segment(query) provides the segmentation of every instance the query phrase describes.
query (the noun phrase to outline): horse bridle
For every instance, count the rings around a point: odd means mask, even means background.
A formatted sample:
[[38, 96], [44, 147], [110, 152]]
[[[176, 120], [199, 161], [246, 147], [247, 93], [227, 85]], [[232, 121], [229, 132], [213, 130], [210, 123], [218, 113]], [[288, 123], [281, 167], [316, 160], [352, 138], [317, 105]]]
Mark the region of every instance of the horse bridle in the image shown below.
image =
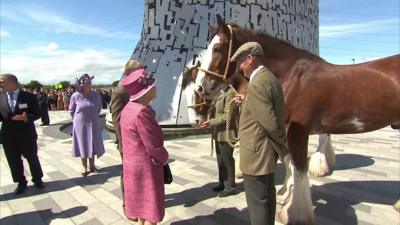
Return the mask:
[[[186, 106], [188, 107], [186, 108], [191, 108], [196, 109], [194, 108], [200, 107], [206, 105], [207, 105], [206, 99], [204, 97], [203, 98], [201, 94], [196, 91], [194, 92], [201, 98], [202, 102], [195, 104]], [[198, 67], [199, 70], [200, 68], [201, 67], [196, 65], [187, 69], [191, 70], [196, 67]]]
[[[232, 29], [230, 25], [227, 25], [230, 35], [229, 47], [228, 52], [227, 62], [224, 73], [223, 75], [217, 73], [212, 71], [210, 71], [207, 69], [205, 69], [200, 66], [198, 69], [199, 70], [205, 73], [216, 77], [222, 79], [224, 83], [227, 83], [227, 74], [230, 66], [229, 59], [231, 58], [233, 41], [233, 34]], [[207, 103], [205, 99], [201, 94], [196, 92], [201, 98], [202, 100], [202, 102], [200, 103], [187, 106], [187, 108], [195, 108], [207, 105]]]
[[227, 63], [225, 69], [224, 74], [222, 75], [212, 71], [210, 71], [201, 67], [199, 67], [199, 70], [203, 72], [216, 77], [222, 79], [224, 83], [228, 83], [226, 82], [227, 78], [227, 75], [229, 68], [230, 65], [229, 60], [231, 57], [232, 52], [233, 38], [233, 34], [232, 29], [230, 25], [227, 25], [228, 29], [229, 29], [230, 37], [228, 53]]

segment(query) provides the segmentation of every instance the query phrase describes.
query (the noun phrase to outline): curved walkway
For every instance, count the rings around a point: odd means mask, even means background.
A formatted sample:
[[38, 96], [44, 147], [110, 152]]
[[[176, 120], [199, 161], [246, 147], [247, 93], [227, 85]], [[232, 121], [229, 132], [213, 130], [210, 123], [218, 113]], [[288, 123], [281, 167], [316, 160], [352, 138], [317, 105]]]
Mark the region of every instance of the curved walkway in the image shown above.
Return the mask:
[[[85, 178], [80, 176], [80, 160], [71, 156], [71, 137], [66, 133], [60, 132], [59, 128], [70, 120], [66, 111], [52, 111], [50, 114], [52, 125], [48, 127], [37, 126], [39, 137], [39, 154], [44, 172], [45, 189], [37, 190], [30, 182], [27, 192], [16, 197], [12, 193], [14, 187], [3, 150], [0, 150], [0, 225], [40, 225], [44, 224], [111, 225], [133, 224], [124, 218], [121, 207], [122, 203], [119, 185], [119, 176], [121, 167], [119, 154], [114, 143], [114, 137], [109, 136], [105, 137], [106, 154], [96, 161], [97, 166], [101, 168], [100, 173], [92, 174]], [[331, 176], [311, 179], [313, 201], [317, 224], [328, 225], [347, 224], [351, 225], [386, 224], [400, 224], [400, 214], [393, 210], [392, 205], [400, 196], [400, 133], [389, 128], [385, 128], [374, 132], [354, 135], [336, 135], [332, 137], [337, 156], [336, 169]], [[175, 181], [170, 185], [166, 185], [166, 216], [161, 224], [186, 225], [196, 224], [213, 225], [242, 225], [249, 224], [245, 199], [241, 179], [236, 180], [241, 191], [236, 195], [225, 198], [219, 198], [210, 190], [217, 180], [217, 169], [215, 156], [210, 157], [210, 139], [206, 135], [166, 140], [165, 144], [171, 155], [171, 167]], [[277, 189], [283, 183], [283, 166], [279, 166], [276, 178]], [[314, 135], [310, 140], [309, 149], [314, 149], [318, 139]], [[25, 173], [30, 174], [28, 169]]]

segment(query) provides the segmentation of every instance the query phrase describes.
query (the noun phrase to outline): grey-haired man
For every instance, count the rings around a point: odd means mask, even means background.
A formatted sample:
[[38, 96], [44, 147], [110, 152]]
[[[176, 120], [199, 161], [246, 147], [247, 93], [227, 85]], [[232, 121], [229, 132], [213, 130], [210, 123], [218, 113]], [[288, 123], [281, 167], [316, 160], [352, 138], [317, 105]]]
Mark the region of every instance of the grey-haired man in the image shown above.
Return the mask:
[[282, 157], [288, 153], [286, 136], [284, 127], [285, 117], [285, 106], [283, 90], [279, 81], [267, 68], [262, 65], [263, 49], [257, 42], [248, 42], [239, 47], [232, 57], [230, 61], [237, 62], [239, 70], [249, 79], [249, 84], [247, 92], [247, 96], [236, 96], [236, 100], [242, 104], [239, 126], [240, 148], [240, 168], [243, 174], [246, 199], [248, 206], [251, 224], [254, 225], [269, 225], [274, 224], [275, 220], [276, 204], [276, 192], [274, 182], [274, 174], [278, 157]]

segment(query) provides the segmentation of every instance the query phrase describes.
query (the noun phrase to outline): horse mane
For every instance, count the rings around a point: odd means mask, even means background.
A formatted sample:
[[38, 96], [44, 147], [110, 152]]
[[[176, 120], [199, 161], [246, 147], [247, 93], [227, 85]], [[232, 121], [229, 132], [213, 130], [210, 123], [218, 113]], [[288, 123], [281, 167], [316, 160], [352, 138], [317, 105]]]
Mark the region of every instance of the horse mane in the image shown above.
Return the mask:
[[233, 28], [237, 28], [248, 35], [250, 33], [255, 35], [256, 36], [263, 37], [271, 41], [271, 46], [282, 46], [289, 49], [294, 49], [296, 50], [303, 55], [313, 58], [316, 58], [320, 60], [324, 60], [322, 58], [314, 54], [303, 49], [297, 47], [285, 40], [282, 40], [267, 33], [261, 30], [253, 30], [246, 28], [244, 28], [235, 23], [229, 23], [229, 25]]

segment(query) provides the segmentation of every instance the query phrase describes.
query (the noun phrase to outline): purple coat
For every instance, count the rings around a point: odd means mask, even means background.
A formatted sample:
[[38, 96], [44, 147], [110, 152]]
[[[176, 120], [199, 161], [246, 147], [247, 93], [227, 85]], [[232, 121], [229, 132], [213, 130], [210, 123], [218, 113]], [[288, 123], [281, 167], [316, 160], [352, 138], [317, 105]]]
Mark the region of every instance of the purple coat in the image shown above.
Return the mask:
[[163, 165], [168, 161], [168, 153], [163, 145], [164, 140], [162, 131], [154, 117], [155, 114], [153, 110], [135, 102], [128, 102], [121, 114], [120, 122], [123, 147], [123, 173], [125, 208], [125, 213], [127, 217], [135, 217], [142, 218], [153, 223], [162, 221], [165, 213], [165, 195], [164, 184]]
[[71, 96], [70, 100], [69, 109], [73, 122], [73, 128], [72, 132], [73, 138], [72, 150], [73, 156], [77, 157], [86, 158], [92, 158], [96, 155], [98, 157], [102, 156], [105, 152], [103, 141], [101, 134], [101, 130], [99, 126], [98, 117], [98, 112], [100, 111], [101, 103], [100, 97], [98, 93], [92, 91], [89, 95], [85, 97], [82, 93], [76, 92]]

